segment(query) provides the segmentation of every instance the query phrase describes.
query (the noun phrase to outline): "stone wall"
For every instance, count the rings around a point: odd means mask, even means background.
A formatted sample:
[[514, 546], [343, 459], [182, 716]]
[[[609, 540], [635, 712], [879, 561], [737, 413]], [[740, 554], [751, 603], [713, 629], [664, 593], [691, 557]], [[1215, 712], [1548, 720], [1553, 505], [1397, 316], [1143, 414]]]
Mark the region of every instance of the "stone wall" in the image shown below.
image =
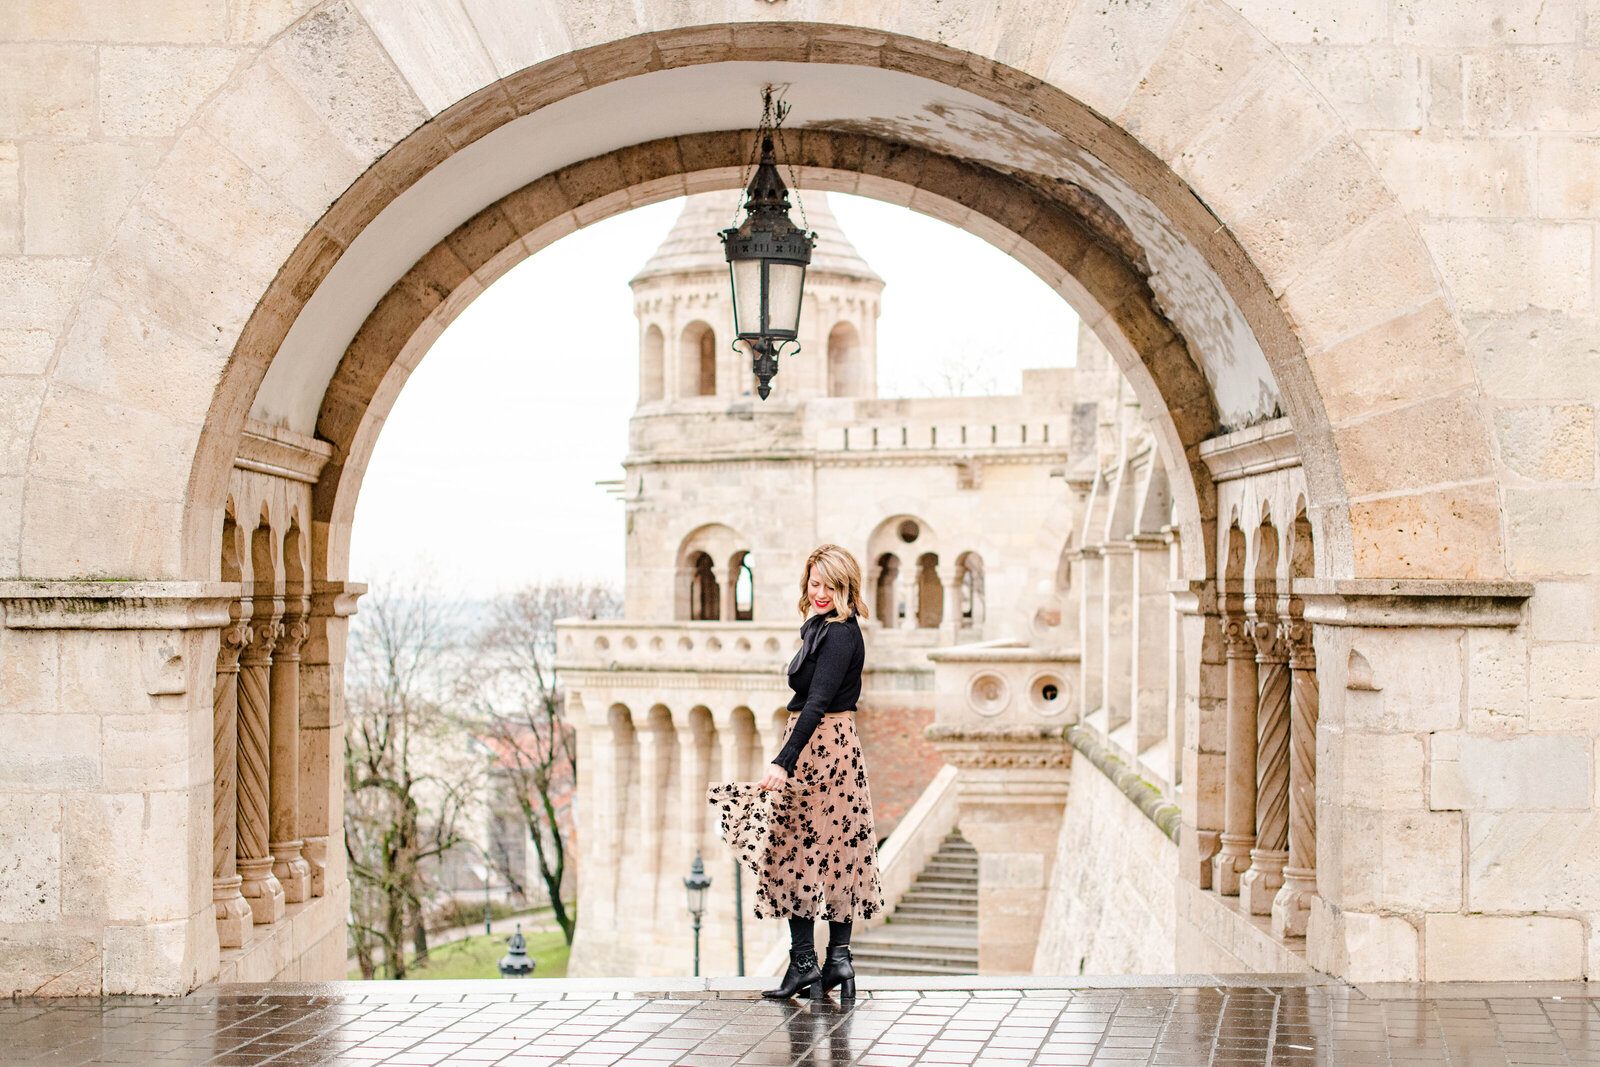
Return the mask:
[[863, 699], [857, 717], [857, 727], [869, 772], [877, 834], [881, 838], [888, 835], [944, 765], [943, 756], [925, 739], [924, 730], [933, 719], [933, 708], [929, 706], [908, 706]]
[[1034, 964], [1034, 973], [1053, 975], [1167, 973], [1177, 970], [1174, 896], [1179, 850], [1096, 766], [1081, 757], [1073, 762], [1072, 781], [1062, 823], [1044, 923]]

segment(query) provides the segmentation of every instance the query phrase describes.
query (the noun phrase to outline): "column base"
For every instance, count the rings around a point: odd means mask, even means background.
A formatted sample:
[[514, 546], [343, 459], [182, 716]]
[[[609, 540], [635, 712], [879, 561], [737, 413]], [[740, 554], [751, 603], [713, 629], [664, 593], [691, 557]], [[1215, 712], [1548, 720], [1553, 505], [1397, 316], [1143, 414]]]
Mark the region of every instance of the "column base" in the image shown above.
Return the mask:
[[301, 852], [309, 867], [309, 882], [310, 896], [316, 898], [324, 896], [326, 892], [326, 867], [328, 840], [326, 836], [307, 836], [304, 840]]
[[1284, 868], [1287, 861], [1287, 850], [1273, 850], [1251, 849], [1251, 866], [1242, 876], [1240, 894], [1242, 902], [1251, 915], [1271, 915], [1273, 901], [1278, 889], [1284, 884]]
[[272, 872], [272, 861], [270, 857], [250, 860], [240, 859], [237, 864], [242, 881], [240, 891], [252, 914], [253, 923], [257, 925], [270, 925], [284, 917], [286, 906], [284, 889]]
[[1254, 835], [1236, 835], [1224, 833], [1220, 837], [1221, 846], [1212, 861], [1212, 885], [1220, 895], [1237, 896], [1241, 890], [1241, 877], [1250, 867], [1251, 846], [1254, 842]]
[[1284, 872], [1284, 881], [1274, 898], [1271, 909], [1272, 928], [1274, 935], [1281, 938], [1306, 936], [1309, 916], [1316, 894], [1316, 869], [1285, 867]]
[[310, 898], [311, 873], [309, 864], [301, 854], [302, 842], [297, 840], [282, 842], [273, 842], [268, 845], [272, 856], [272, 872], [281, 886], [287, 903], [302, 903]]
[[220, 947], [226, 949], [242, 947], [249, 938], [254, 924], [250, 907], [241, 894], [242, 879], [237, 876], [213, 880], [213, 895]]

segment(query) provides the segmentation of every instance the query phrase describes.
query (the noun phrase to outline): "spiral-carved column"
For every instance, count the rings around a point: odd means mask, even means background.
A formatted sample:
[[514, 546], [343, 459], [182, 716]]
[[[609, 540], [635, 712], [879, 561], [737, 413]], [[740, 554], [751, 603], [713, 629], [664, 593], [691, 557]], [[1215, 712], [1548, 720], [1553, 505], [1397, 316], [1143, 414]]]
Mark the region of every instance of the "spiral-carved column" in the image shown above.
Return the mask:
[[1239, 895], [1242, 876], [1250, 864], [1250, 851], [1255, 841], [1257, 726], [1258, 697], [1256, 652], [1245, 615], [1229, 612], [1223, 621], [1227, 664], [1227, 746], [1225, 756], [1225, 816], [1219, 851], [1213, 858], [1213, 886], [1223, 895]]
[[273, 873], [269, 842], [270, 713], [269, 682], [273, 649], [283, 628], [274, 616], [259, 617], [252, 626], [252, 639], [241, 654], [238, 678], [238, 727], [237, 868], [242, 880], [241, 893], [249, 904], [256, 924], [272, 924], [284, 915], [284, 889]]
[[1311, 625], [1298, 617], [1287, 624], [1292, 702], [1290, 735], [1288, 863], [1284, 871], [1284, 882], [1273, 902], [1271, 915], [1274, 933], [1279, 936], [1305, 936], [1310, 907], [1317, 890], [1316, 867], [1316, 760], [1319, 699]]
[[221, 948], [240, 948], [248, 938], [253, 924], [250, 907], [240, 894], [241, 880], [237, 872], [237, 749], [238, 739], [237, 722], [239, 661], [242, 650], [253, 638], [250, 626], [236, 623], [222, 630], [214, 690], [213, 747], [213, 898]]
[[1256, 842], [1251, 852], [1251, 866], [1242, 879], [1241, 895], [1251, 914], [1270, 915], [1275, 894], [1283, 882], [1288, 853], [1290, 732], [1290, 682], [1286, 628], [1275, 617], [1261, 616], [1253, 627], [1259, 678], [1259, 694], [1257, 711]]
[[310, 866], [301, 853], [303, 843], [299, 836], [299, 683], [300, 651], [309, 633], [309, 627], [302, 614], [285, 615], [278, 642], [274, 646], [270, 672], [270, 745], [271, 757], [269, 790], [270, 848], [273, 873], [283, 888], [286, 903], [301, 903], [310, 898]]

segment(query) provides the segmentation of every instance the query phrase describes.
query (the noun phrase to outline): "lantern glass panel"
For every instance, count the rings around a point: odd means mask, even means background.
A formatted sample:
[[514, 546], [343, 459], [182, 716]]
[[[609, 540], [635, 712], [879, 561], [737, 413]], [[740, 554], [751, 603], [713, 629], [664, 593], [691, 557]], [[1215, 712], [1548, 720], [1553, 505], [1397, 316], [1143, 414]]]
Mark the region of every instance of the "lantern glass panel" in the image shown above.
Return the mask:
[[797, 334], [805, 269], [804, 265], [792, 263], [769, 262], [768, 304], [769, 328], [776, 333]]
[[761, 260], [757, 259], [734, 260], [730, 264], [734, 303], [736, 333], [741, 336], [761, 333], [763, 328], [761, 313]]
[[704, 888], [686, 884], [688, 912], [692, 915], [699, 915], [704, 913]]

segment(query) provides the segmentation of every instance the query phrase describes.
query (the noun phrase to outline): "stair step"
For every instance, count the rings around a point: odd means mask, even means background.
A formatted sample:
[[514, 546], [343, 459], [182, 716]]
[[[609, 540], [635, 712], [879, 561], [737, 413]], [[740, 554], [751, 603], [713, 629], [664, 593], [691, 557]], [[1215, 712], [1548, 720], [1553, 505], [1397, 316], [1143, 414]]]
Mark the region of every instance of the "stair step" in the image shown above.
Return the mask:
[[888, 976], [944, 976], [976, 974], [977, 966], [978, 854], [957, 832], [950, 833], [925, 865], [884, 924], [859, 933], [852, 948], [859, 973]]

